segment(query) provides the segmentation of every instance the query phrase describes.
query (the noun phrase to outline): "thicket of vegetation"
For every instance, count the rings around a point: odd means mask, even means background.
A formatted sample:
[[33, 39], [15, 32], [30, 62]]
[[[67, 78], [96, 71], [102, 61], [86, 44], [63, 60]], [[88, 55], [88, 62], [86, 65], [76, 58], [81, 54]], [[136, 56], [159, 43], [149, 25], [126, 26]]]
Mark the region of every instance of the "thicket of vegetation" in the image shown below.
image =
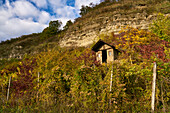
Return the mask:
[[[153, 68], [153, 62], [157, 63], [156, 99], [155, 108], [156, 112], [170, 112], [170, 91], [169, 87], [170, 81], [169, 82], [170, 64], [170, 48], [168, 40], [164, 40], [165, 38], [160, 37], [150, 32], [127, 27], [121, 30], [120, 35], [114, 35], [114, 33], [107, 35], [106, 34], [99, 36], [99, 38], [113, 45], [122, 51], [117, 61], [106, 65], [104, 64], [100, 64], [96, 61], [94, 52], [89, 48], [64, 48], [56, 47], [52, 49], [45, 49], [44, 51], [33, 56], [25, 56], [25, 58], [19, 61], [8, 61], [0, 62], [5, 65], [0, 65], [0, 106], [0, 111], [3, 112], [150, 112], [151, 108], [151, 92]], [[156, 33], [157, 26], [153, 27], [159, 23], [159, 18], [151, 28], [153, 29], [154, 33], [159, 34], [159, 29]], [[110, 77], [112, 69], [113, 71], [112, 91], [110, 93]], [[165, 37], [166, 37], [168, 32], [163, 32]]]

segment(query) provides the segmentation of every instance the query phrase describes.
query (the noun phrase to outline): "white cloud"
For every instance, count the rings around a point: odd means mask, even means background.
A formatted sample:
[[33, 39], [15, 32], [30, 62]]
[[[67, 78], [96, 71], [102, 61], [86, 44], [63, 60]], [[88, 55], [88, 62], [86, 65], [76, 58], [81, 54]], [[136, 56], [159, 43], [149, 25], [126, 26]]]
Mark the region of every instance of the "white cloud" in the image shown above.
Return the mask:
[[58, 8], [56, 11], [57, 15], [61, 16], [62, 17], [71, 18], [75, 18], [76, 14], [75, 16], [76, 9], [70, 6], [64, 6], [66, 7]]
[[20, 17], [21, 18], [36, 17], [38, 15], [39, 11], [38, 9], [29, 2], [27, 1], [17, 1], [12, 3], [13, 10], [12, 10], [14, 14], [15, 12], [15, 15]]
[[47, 1], [45, 0], [29, 0], [35, 3], [37, 7], [42, 8], [47, 8]]
[[[75, 7], [71, 6], [67, 6], [67, 4], [66, 4], [68, 0], [18, 0], [11, 2], [8, 1], [10, 0], [6, 0], [5, 4], [2, 4], [2, 0], [0, 0], [0, 41], [8, 39], [17, 37], [23, 35], [37, 32], [41, 32], [45, 27], [47, 27], [49, 22], [55, 20], [59, 20], [63, 22], [62, 27], [65, 25], [68, 20], [72, 20], [72, 21], [79, 16], [80, 9], [82, 5], [88, 5], [92, 2], [95, 4], [100, 2], [100, 0], [75, 0]], [[51, 10], [50, 11], [50, 12], [47, 11]]]
[[34, 33], [40, 31], [42, 31], [46, 26], [47, 28], [47, 25], [38, 23], [28, 19], [29, 20], [22, 20], [18, 18], [15, 18], [8, 20], [8, 22], [6, 22], [6, 24], [1, 27], [0, 28], [0, 35], [1, 37], [5, 37], [6, 38], [0, 39], [1, 40], [5, 40], [13, 37], [17, 37], [25, 34], [30, 34], [34, 32]]
[[39, 16], [38, 22], [44, 24], [48, 23], [51, 17], [50, 18], [50, 14], [45, 11], [42, 11]]
[[5, 0], [6, 2], [6, 6], [7, 8], [11, 8], [9, 1], [10, 0]]
[[75, 0], [75, 4], [76, 8], [81, 9], [82, 4], [83, 5], [87, 6], [91, 3], [93, 2], [93, 4], [97, 4], [100, 3], [100, 0], [92, 0], [94, 1], [90, 0]]
[[3, 9], [5, 8], [0, 7], [0, 27], [5, 24], [10, 17], [12, 17], [12, 13], [10, 11]]
[[23, 0], [21, 1], [12, 2], [11, 5], [7, 0], [6, 4], [0, 6], [0, 41], [5, 40], [16, 37], [26, 34], [32, 34], [30, 33], [40, 32], [48, 25], [47, 23], [50, 19], [50, 15], [46, 12], [45, 11], [41, 11], [35, 7], [29, 2]]

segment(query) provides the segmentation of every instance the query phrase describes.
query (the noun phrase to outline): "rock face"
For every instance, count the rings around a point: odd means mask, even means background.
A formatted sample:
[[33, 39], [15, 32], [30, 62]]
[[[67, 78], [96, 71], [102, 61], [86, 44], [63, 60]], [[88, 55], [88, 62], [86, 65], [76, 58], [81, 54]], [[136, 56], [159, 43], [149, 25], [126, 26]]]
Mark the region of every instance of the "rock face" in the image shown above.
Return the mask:
[[21, 59], [23, 55], [24, 54], [20, 54], [21, 52], [22, 46], [16, 46], [12, 48], [12, 52], [10, 54], [8, 58], [10, 59], [11, 58]]
[[62, 47], [77, 46], [79, 47], [91, 45], [95, 40], [96, 42], [96, 37], [103, 33], [106, 33], [113, 32], [116, 34], [118, 34], [121, 29], [122, 28], [128, 25], [129, 26], [146, 30], [148, 29], [149, 25], [156, 16], [156, 14], [148, 15], [147, 13], [143, 12], [144, 13], [130, 14], [128, 15], [116, 14], [106, 17], [98, 16], [97, 18], [91, 19], [83, 23], [79, 24], [77, 24], [76, 28], [75, 26], [70, 28], [63, 39], [62, 41], [61, 39], [60, 46]]

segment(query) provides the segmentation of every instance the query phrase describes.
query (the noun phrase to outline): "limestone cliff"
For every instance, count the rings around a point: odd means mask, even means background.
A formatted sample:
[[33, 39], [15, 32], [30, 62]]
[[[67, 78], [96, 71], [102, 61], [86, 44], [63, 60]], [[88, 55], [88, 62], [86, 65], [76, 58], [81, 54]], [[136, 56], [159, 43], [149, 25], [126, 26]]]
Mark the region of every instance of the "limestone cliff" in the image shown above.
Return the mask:
[[[69, 29], [70, 31], [67, 32], [63, 39], [62, 41], [61, 39], [60, 45], [61, 47], [72, 46], [87, 46], [93, 43], [96, 39], [99, 34], [113, 32], [116, 34], [118, 34], [121, 29], [122, 28], [128, 25], [129, 26], [136, 28], [139, 28], [144, 30], [148, 30], [149, 25], [152, 21], [152, 20], [156, 18], [157, 14], [148, 15], [148, 14], [144, 12], [142, 13], [132, 14], [126, 15], [116, 14], [112, 16], [104, 17], [99, 17], [95, 19], [82, 24], [82, 28], [79, 28], [77, 27]], [[169, 15], [168, 13], [167, 15]]]
[[[118, 34], [121, 29], [122, 28], [128, 25], [129, 26], [136, 28], [142, 29], [144, 30], [148, 30], [149, 25], [156, 17], [158, 13], [158, 10], [157, 12], [151, 11], [151, 12], [148, 10], [152, 10], [150, 5], [142, 4], [142, 5], [138, 3], [136, 4], [134, 3], [133, 5], [129, 5], [130, 8], [126, 9], [120, 9], [125, 7], [125, 5], [119, 4], [113, 5], [115, 4], [105, 7], [99, 9], [101, 10], [96, 10], [91, 12], [84, 16], [76, 20], [79, 20], [75, 22], [73, 26], [72, 26], [67, 30], [66, 34], [62, 40], [60, 41], [60, 45], [61, 47], [78, 46], [87, 46], [93, 43], [96, 39], [96, 37], [103, 33], [106, 33], [113, 32], [116, 34]], [[165, 13], [165, 15], [169, 15], [169, 13]], [[166, 9], [165, 7], [164, 10]], [[168, 7], [167, 10], [169, 9]]]

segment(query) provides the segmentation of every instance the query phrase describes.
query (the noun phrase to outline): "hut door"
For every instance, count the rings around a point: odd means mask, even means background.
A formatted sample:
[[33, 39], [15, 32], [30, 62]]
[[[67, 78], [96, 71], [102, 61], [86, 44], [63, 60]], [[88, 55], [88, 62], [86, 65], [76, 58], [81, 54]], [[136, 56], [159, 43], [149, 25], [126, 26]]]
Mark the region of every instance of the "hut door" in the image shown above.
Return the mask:
[[107, 51], [106, 50], [102, 50], [102, 63], [106, 62], [105, 63], [107, 62]]

